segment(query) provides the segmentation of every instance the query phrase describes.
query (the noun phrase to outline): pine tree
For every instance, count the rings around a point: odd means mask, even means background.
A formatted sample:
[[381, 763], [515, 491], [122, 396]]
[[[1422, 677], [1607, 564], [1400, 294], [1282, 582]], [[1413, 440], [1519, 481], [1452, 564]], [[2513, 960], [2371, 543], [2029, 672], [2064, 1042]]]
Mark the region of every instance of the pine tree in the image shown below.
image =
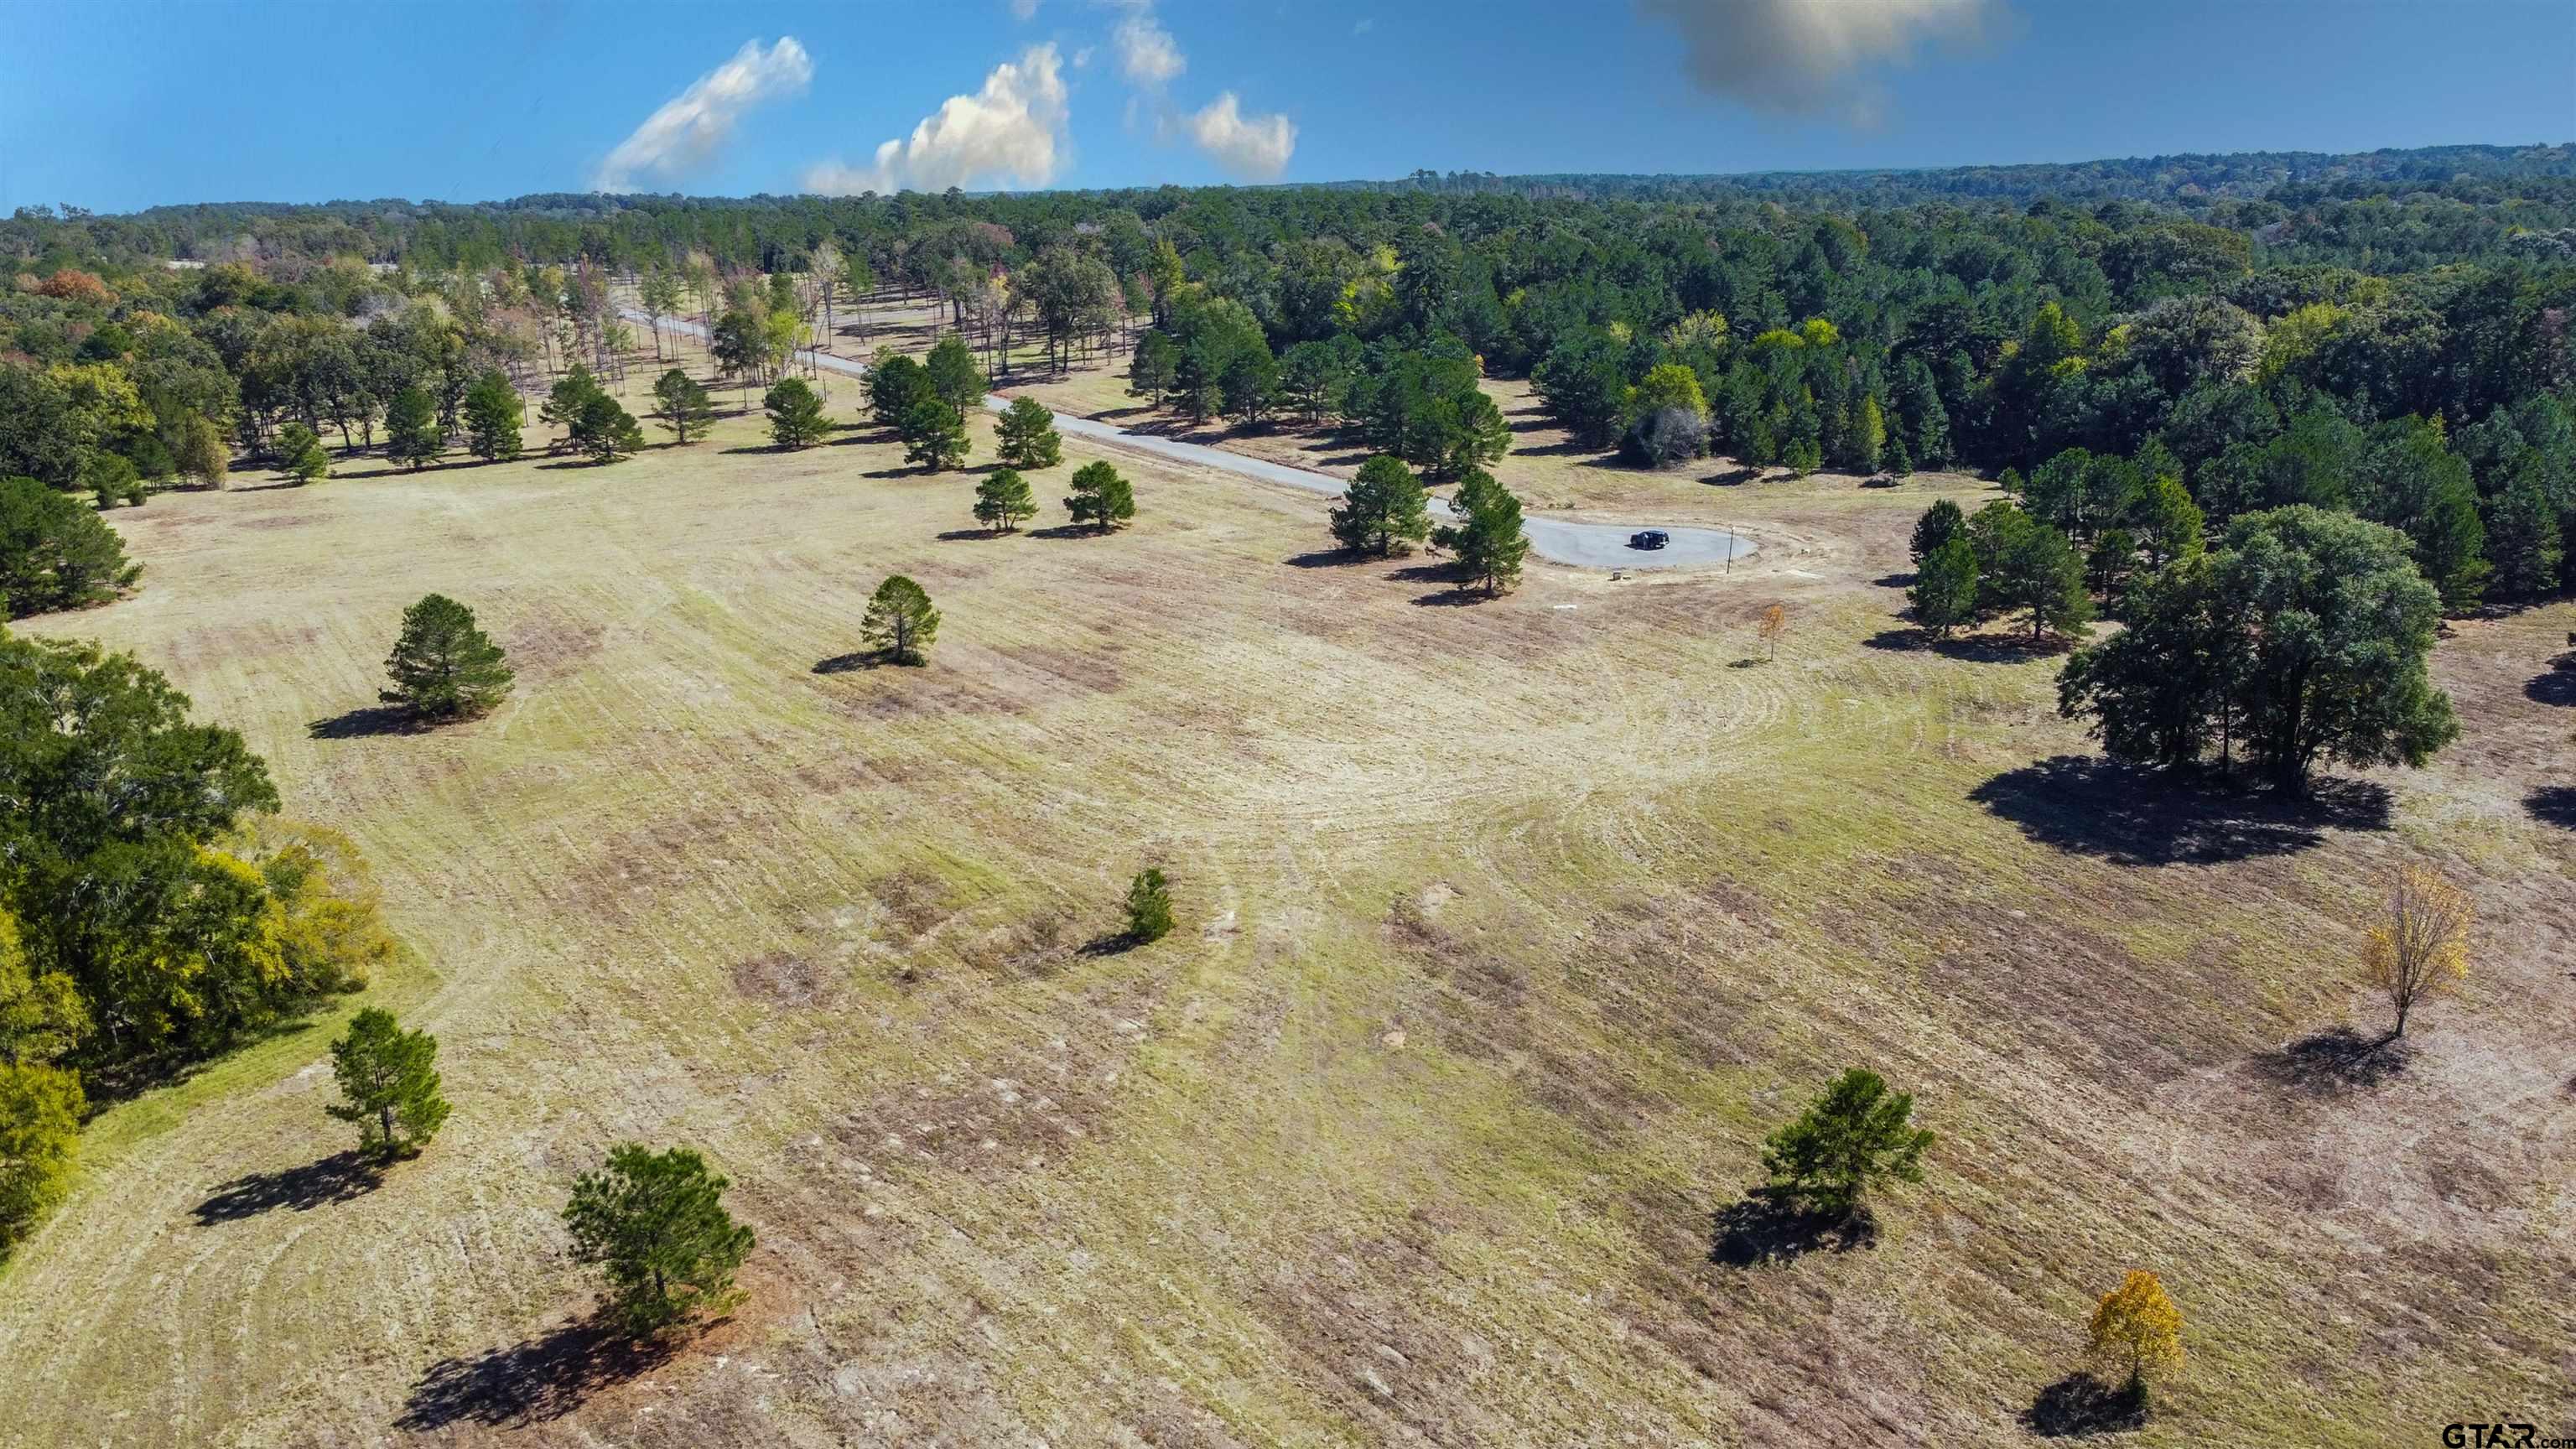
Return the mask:
[[830, 427], [823, 400], [817, 391], [803, 379], [790, 377], [772, 386], [765, 396], [764, 403], [774, 444], [781, 449], [800, 450], [818, 443], [828, 434]]
[[707, 389], [678, 368], [671, 368], [657, 379], [653, 391], [656, 402], [655, 416], [662, 427], [672, 432], [676, 443], [686, 446], [693, 434], [702, 437], [715, 416], [715, 407]]
[[564, 1213], [578, 1262], [599, 1266], [609, 1282], [612, 1304], [632, 1333], [655, 1334], [699, 1310], [721, 1310], [731, 1299], [735, 1272], [754, 1244], [753, 1231], [734, 1222], [720, 1201], [730, 1181], [710, 1170], [699, 1152], [681, 1147], [657, 1154], [636, 1143], [613, 1148], [602, 1171], [581, 1175]]
[[278, 430], [276, 440], [279, 470], [300, 483], [306, 483], [329, 476], [330, 461], [317, 435], [302, 423], [289, 423]]
[[1934, 1142], [1933, 1133], [1911, 1126], [1912, 1094], [1890, 1091], [1878, 1073], [1855, 1067], [1842, 1074], [1795, 1120], [1767, 1137], [1762, 1165], [1785, 1194], [1848, 1220], [1858, 1214], [1869, 1189], [1882, 1181], [1921, 1181], [1920, 1157]]
[[1420, 481], [1396, 458], [1380, 454], [1364, 462], [1339, 505], [1330, 511], [1330, 528], [1337, 541], [1346, 549], [1391, 557], [1405, 554], [1429, 537], [1431, 529], [1427, 511], [1428, 496]]
[[335, 1076], [345, 1101], [325, 1109], [335, 1118], [360, 1125], [360, 1155], [375, 1161], [414, 1156], [431, 1140], [449, 1113], [449, 1105], [439, 1093], [440, 1077], [434, 1066], [438, 1041], [424, 1031], [403, 1032], [392, 1013], [370, 1007], [355, 1014], [346, 1035], [332, 1046]]
[[1481, 585], [1489, 597], [1517, 586], [1528, 545], [1519, 500], [1483, 470], [1471, 470], [1461, 481], [1452, 501], [1452, 512], [1461, 522], [1437, 529], [1434, 539], [1457, 554], [1463, 573], [1463, 586]]
[[941, 617], [924, 590], [908, 576], [894, 575], [883, 581], [872, 596], [861, 622], [861, 636], [899, 666], [925, 663], [927, 648], [934, 642]]
[[1946, 498], [1935, 502], [1920, 518], [1912, 533], [1910, 551], [1913, 560], [1919, 568], [1932, 552], [1948, 541], [1963, 536], [1966, 530], [1966, 516], [1956, 503]]
[[472, 610], [444, 595], [430, 594], [406, 610], [400, 635], [386, 666], [394, 687], [381, 693], [383, 702], [405, 705], [424, 718], [445, 719], [482, 715], [506, 696], [515, 676], [504, 664], [504, 651], [478, 628]]
[[987, 381], [962, 337], [952, 332], [932, 347], [925, 362], [925, 371], [933, 393], [961, 416], [981, 407], [988, 389]]
[[444, 450], [444, 438], [437, 419], [435, 402], [425, 390], [416, 386], [403, 388], [389, 403], [386, 414], [386, 454], [388, 458], [415, 471], [437, 457]]
[[505, 375], [496, 370], [487, 372], [468, 390], [462, 404], [469, 452], [487, 461], [506, 461], [518, 458], [523, 448], [524, 403]]
[[975, 518], [989, 529], [1000, 532], [1015, 531], [1020, 524], [1035, 514], [1036, 506], [1032, 491], [1024, 476], [1011, 468], [1001, 468], [986, 477], [978, 484], [973, 512]]
[[1916, 583], [1909, 593], [1917, 621], [1938, 636], [1946, 637], [1952, 629], [1975, 618], [1979, 590], [1976, 558], [1964, 535], [1954, 534], [1937, 545], [1920, 561]]
[[1169, 933], [1174, 924], [1173, 909], [1164, 874], [1157, 868], [1148, 868], [1133, 878], [1124, 899], [1123, 906], [1125, 936], [1131, 943], [1144, 944], [1158, 940]]
[[1106, 461], [1096, 461], [1076, 470], [1071, 480], [1072, 494], [1062, 501], [1076, 524], [1088, 523], [1098, 532], [1107, 532], [1134, 518], [1135, 508], [1131, 485]]
[[1043, 404], [1032, 398], [1023, 396], [1012, 401], [1002, 414], [997, 427], [997, 456], [1001, 462], [1013, 468], [1040, 469], [1056, 466], [1062, 461], [1061, 438], [1053, 424], [1053, 415]]
[[1879, 471], [1885, 456], [1887, 433], [1883, 409], [1876, 395], [1868, 394], [1861, 398], [1849, 440], [1854, 470], [1863, 474], [1873, 474]]
[[905, 460], [933, 473], [961, 465], [969, 454], [969, 440], [962, 416], [951, 406], [935, 396], [925, 396], [914, 402], [903, 416], [899, 430], [906, 445]]
[[606, 393], [595, 391], [582, 401], [569, 430], [569, 438], [574, 447], [597, 463], [612, 463], [621, 455], [638, 451], [645, 445], [640, 425], [626, 409]]

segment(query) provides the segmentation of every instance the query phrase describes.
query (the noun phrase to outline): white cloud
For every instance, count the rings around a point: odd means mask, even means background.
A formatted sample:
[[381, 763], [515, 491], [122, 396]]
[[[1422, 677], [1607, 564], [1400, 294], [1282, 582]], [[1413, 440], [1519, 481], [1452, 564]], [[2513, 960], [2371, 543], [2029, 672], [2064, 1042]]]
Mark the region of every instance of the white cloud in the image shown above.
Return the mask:
[[1029, 48], [1017, 61], [996, 65], [977, 94], [952, 96], [915, 127], [908, 140], [889, 140], [878, 146], [871, 167], [850, 167], [836, 160], [810, 167], [804, 179], [807, 190], [821, 194], [890, 193], [902, 189], [937, 191], [953, 186], [992, 185], [1007, 179], [1026, 186], [1043, 186], [1054, 178], [1060, 163], [1068, 112], [1067, 90], [1056, 45], [1048, 43]]
[[765, 50], [757, 39], [748, 42], [731, 59], [698, 79], [680, 94], [657, 109], [600, 164], [591, 185], [601, 192], [635, 191], [639, 173], [674, 180], [708, 163], [723, 148], [741, 114], [764, 100], [801, 93], [811, 81], [812, 63], [797, 39], [787, 35]]
[[1010, 8], [1015, 18], [1024, 22], [1033, 19], [1040, 7], [1041, 0], [1010, 0]]
[[1364, 17], [1353, 24], [1352, 35], [1365, 35], [1371, 33], [1376, 28], [1376, 21], [1374, 17]]
[[1124, 75], [1137, 85], [1158, 91], [1186, 70], [1186, 59], [1170, 32], [1162, 27], [1152, 12], [1151, 3], [1133, 6], [1112, 32]]
[[1230, 90], [1187, 119], [1187, 130], [1197, 145], [1233, 175], [1250, 179], [1273, 179], [1281, 175], [1293, 153], [1297, 129], [1283, 114], [1245, 116], [1241, 112], [1237, 96]]
[[1873, 117], [1878, 103], [1867, 82], [1853, 80], [1853, 72], [1872, 64], [1908, 60], [1920, 40], [1973, 36], [1997, 8], [1997, 0], [1638, 0], [1643, 11], [1673, 20], [1682, 34], [1687, 72], [1700, 87], [1762, 108], [1794, 112], [1843, 111], [1856, 121]]

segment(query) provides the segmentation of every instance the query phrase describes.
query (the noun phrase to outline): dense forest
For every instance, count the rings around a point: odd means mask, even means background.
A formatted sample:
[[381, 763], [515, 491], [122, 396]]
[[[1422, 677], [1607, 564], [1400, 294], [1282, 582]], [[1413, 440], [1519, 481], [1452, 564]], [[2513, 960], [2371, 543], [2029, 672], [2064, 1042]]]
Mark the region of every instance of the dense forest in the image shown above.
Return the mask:
[[[113, 503], [140, 500], [157, 479], [220, 480], [235, 451], [266, 458], [307, 431], [362, 449], [399, 418], [414, 457], [466, 432], [465, 399], [477, 385], [537, 394], [577, 362], [610, 373], [633, 342], [612, 299], [629, 283], [652, 313], [703, 317], [729, 372], [771, 377], [851, 304], [888, 287], [931, 299], [1005, 371], [1019, 341], [1045, 340], [1048, 362], [1132, 342], [1136, 388], [1191, 413], [1260, 425], [1285, 414], [1348, 427], [1442, 480], [1496, 457], [1504, 441], [1478, 376], [1523, 376], [1577, 439], [1647, 466], [1718, 456], [1746, 465], [1877, 473], [1948, 467], [2000, 477], [2082, 548], [2135, 533], [2163, 481], [2180, 485], [2213, 531], [2244, 513], [2297, 503], [2353, 512], [2401, 530], [2449, 609], [2542, 596], [2570, 585], [2565, 536], [2575, 525], [2576, 150], [2461, 147], [2340, 157], [2259, 154], [1933, 172], [1697, 178], [1430, 176], [1371, 186], [733, 200], [556, 195], [477, 205], [399, 202], [171, 207], [119, 218], [23, 209], [0, 230], [16, 284], [0, 305], [0, 471]], [[94, 597], [115, 560], [85, 565], [73, 587], [27, 575], [13, 589], [20, 612]]]

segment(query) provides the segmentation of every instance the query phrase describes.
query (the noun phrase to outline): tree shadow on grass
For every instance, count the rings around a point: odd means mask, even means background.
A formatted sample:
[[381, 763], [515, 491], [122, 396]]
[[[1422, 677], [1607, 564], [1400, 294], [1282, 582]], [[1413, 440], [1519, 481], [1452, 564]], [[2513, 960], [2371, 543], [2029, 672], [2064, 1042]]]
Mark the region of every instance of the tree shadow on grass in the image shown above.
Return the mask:
[[1005, 537], [1017, 531], [977, 527], [947, 530], [935, 535], [935, 541], [986, 541]]
[[2318, 1095], [2336, 1095], [2346, 1091], [2372, 1089], [2404, 1072], [2414, 1049], [2401, 1038], [2365, 1035], [2348, 1026], [2337, 1026], [2299, 1039], [2257, 1059], [2257, 1069], [2263, 1076], [2279, 1085]]
[[1096, 936], [1076, 949], [1075, 954], [1083, 957], [1098, 958], [1122, 955], [1141, 946], [1145, 943], [1132, 932], [1118, 931]]
[[544, 1334], [509, 1347], [438, 1361], [422, 1373], [394, 1427], [409, 1432], [432, 1432], [466, 1424], [495, 1428], [520, 1427], [561, 1419], [598, 1392], [661, 1366], [674, 1354], [673, 1345], [661, 1340], [636, 1340], [599, 1316], [572, 1320]]
[[1774, 1184], [1749, 1188], [1744, 1198], [1713, 1213], [1710, 1261], [1725, 1266], [1744, 1268], [1787, 1263], [1814, 1251], [1844, 1252], [1875, 1247], [1879, 1230], [1872, 1212], [1865, 1205], [1849, 1218], [1806, 1208], [1793, 1196]]
[[427, 725], [415, 712], [405, 706], [381, 704], [352, 709], [340, 715], [308, 722], [308, 736], [315, 739], [336, 740], [425, 732]]
[[1376, 561], [1379, 556], [1362, 551], [1336, 547], [1317, 550], [1289, 557], [1283, 561], [1287, 566], [1304, 569], [1318, 569], [1346, 567]]
[[891, 667], [918, 667], [923, 661], [918, 652], [913, 659], [897, 661], [886, 650], [868, 650], [842, 654], [822, 659], [812, 666], [812, 672], [818, 675], [833, 675]]
[[1035, 539], [1087, 539], [1107, 536], [1104, 532], [1087, 523], [1083, 524], [1066, 524], [1028, 530], [1026, 536]]
[[2386, 830], [2390, 824], [2391, 792], [2374, 781], [2323, 778], [2306, 797], [2246, 793], [2213, 785], [2191, 774], [2155, 771], [2094, 758], [2066, 754], [1996, 776], [1971, 791], [1968, 798], [2015, 824], [2034, 842], [2124, 865], [2210, 864], [2293, 853], [2323, 844], [2328, 830]]
[[2563, 657], [2555, 667], [2536, 676], [2525, 684], [2524, 691], [2527, 698], [2545, 705], [2576, 708], [2576, 653]]
[[1894, 652], [1931, 652], [1950, 659], [1984, 663], [2017, 663], [2064, 654], [2073, 648], [2074, 640], [2052, 634], [2033, 639], [2025, 634], [2000, 634], [1986, 633], [1940, 637], [1919, 626], [1884, 630], [1863, 640], [1865, 647]]
[[2538, 821], [2561, 829], [2576, 831], [2576, 786], [2554, 785], [2535, 788], [2525, 798], [2525, 808]]
[[280, 1208], [301, 1212], [362, 1197], [381, 1185], [380, 1170], [351, 1150], [298, 1167], [270, 1173], [252, 1173], [225, 1183], [193, 1210], [198, 1226], [208, 1227], [257, 1216]]
[[2128, 1386], [2107, 1386], [2090, 1374], [2079, 1371], [2043, 1388], [2019, 1417], [2024, 1426], [2038, 1437], [2081, 1437], [2134, 1430], [2144, 1426], [2147, 1413], [2146, 1395]]

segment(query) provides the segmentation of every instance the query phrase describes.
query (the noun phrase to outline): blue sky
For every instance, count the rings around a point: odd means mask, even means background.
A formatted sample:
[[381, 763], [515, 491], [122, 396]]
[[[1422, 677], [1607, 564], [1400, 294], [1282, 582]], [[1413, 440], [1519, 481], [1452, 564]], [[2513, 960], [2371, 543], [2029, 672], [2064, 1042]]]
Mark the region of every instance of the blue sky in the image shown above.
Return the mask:
[[2058, 160], [2194, 151], [2576, 140], [2576, 5], [2564, 0], [1032, 0], [869, 0], [825, 6], [534, 0], [512, 5], [231, 0], [74, 7], [13, 0], [0, 56], [0, 207], [59, 201], [115, 212], [163, 202], [401, 197], [471, 200], [604, 186], [714, 194], [900, 186], [1070, 186], [1391, 177], [1415, 170], [1706, 172]]

